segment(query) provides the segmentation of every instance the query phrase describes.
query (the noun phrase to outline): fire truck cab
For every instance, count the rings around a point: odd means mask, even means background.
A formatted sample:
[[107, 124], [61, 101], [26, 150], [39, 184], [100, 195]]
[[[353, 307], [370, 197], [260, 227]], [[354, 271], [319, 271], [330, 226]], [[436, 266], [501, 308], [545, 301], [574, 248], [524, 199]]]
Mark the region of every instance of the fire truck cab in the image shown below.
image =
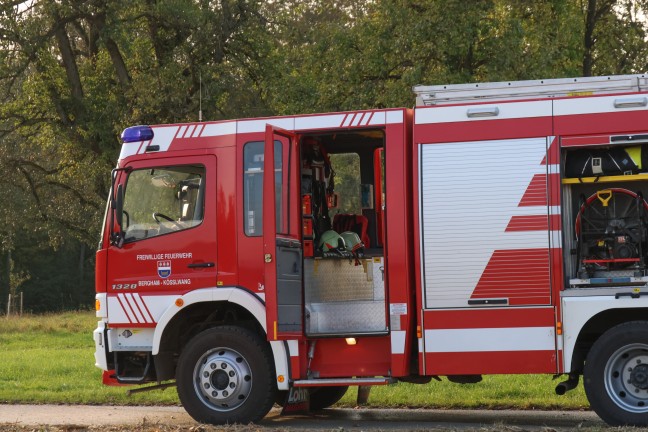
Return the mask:
[[482, 374], [569, 374], [555, 390], [560, 394], [576, 386], [581, 374], [593, 409], [609, 424], [648, 424], [648, 272], [648, 203], [648, 99], [646, 75], [415, 87], [417, 107], [168, 125], [126, 128], [97, 254], [97, 296], [96, 363], [108, 384], [176, 383], [181, 402], [196, 421], [215, 424], [257, 421], [277, 402], [285, 405], [305, 395], [312, 409], [326, 408], [340, 399], [349, 386], [386, 385], [400, 381], [422, 383], [440, 375], [459, 383], [479, 383]]

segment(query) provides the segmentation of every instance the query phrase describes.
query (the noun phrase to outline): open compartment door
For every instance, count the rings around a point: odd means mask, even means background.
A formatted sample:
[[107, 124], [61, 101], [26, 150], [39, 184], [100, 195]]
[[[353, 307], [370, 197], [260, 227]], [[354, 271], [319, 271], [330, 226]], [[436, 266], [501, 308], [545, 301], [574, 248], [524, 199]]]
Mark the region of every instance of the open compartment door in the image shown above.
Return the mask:
[[264, 227], [263, 231], [264, 249], [267, 333], [270, 340], [293, 339], [303, 333], [303, 290], [302, 247], [300, 233], [299, 204], [299, 157], [297, 136], [291, 132], [267, 125], [265, 137], [263, 191], [263, 217]]

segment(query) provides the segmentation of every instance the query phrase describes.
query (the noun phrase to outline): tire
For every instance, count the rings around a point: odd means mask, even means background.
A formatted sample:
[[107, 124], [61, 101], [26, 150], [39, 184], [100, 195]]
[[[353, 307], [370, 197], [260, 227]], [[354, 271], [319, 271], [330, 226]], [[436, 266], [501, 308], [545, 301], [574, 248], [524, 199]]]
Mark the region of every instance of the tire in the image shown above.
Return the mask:
[[584, 386], [587, 397], [593, 410], [608, 424], [614, 426], [628, 425], [633, 426], [648, 426], [648, 321], [634, 321], [617, 325], [605, 333], [595, 342], [587, 356], [584, 372]]
[[345, 394], [348, 389], [348, 386], [337, 386], [333, 387], [319, 387], [310, 389], [310, 410], [317, 411], [330, 407], [340, 400]]
[[180, 355], [176, 373], [177, 392], [182, 404], [191, 417], [199, 422], [217, 425], [256, 422], [263, 418], [271, 408], [275, 399], [276, 387], [274, 380], [275, 373], [272, 353], [268, 343], [258, 335], [244, 328], [233, 326], [220, 326], [203, 331], [190, 340]]

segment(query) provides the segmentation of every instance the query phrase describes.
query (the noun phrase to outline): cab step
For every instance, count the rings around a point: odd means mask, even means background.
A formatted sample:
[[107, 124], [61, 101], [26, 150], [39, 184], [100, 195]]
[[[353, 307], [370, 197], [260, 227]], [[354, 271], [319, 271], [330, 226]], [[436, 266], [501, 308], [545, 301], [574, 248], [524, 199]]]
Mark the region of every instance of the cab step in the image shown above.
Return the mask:
[[361, 386], [384, 385], [392, 384], [396, 382], [395, 379], [387, 377], [382, 378], [338, 378], [316, 379], [297, 380], [293, 382], [293, 387], [304, 387], [327, 386]]

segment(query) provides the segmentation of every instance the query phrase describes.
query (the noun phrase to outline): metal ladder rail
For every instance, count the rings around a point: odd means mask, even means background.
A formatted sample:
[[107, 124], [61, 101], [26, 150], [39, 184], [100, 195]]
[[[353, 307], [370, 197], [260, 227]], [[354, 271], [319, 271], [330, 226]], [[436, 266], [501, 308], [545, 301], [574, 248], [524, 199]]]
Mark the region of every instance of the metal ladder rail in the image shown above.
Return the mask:
[[537, 80], [460, 84], [438, 85], [429, 86], [419, 85], [413, 87], [413, 91], [417, 95], [416, 106], [426, 106], [470, 102], [486, 102], [519, 99], [526, 99], [575, 96], [584, 96], [614, 93], [626, 93], [648, 91], [648, 74], [637, 74], [633, 75], [627, 75]]

